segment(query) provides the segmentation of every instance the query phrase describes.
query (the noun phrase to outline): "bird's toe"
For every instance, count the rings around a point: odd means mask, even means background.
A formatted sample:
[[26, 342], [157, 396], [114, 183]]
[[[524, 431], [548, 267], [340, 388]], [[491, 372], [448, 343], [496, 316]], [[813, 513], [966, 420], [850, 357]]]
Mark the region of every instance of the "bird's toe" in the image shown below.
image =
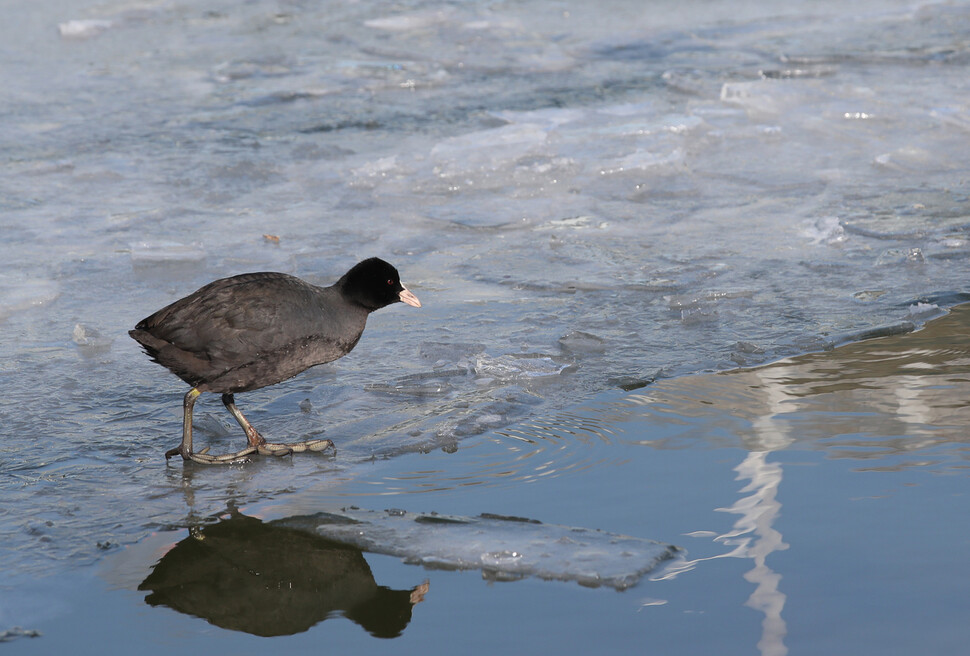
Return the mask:
[[295, 452], [291, 445], [268, 443], [258, 445], [257, 450], [259, 454], [264, 455], [281, 456], [290, 455]]

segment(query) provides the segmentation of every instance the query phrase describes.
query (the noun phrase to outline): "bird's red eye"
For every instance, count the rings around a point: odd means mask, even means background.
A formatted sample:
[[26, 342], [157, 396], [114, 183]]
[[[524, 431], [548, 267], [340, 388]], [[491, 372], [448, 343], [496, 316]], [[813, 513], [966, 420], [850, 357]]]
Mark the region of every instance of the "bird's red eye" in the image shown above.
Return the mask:
[[394, 283], [395, 282], [391, 279], [388, 279], [387, 282], [388, 285], [393, 285]]

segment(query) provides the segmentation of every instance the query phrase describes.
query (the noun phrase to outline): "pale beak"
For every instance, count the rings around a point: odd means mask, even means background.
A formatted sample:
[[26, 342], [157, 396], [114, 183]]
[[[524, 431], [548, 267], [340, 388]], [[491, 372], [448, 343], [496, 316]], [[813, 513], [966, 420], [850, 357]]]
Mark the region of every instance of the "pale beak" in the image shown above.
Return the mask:
[[399, 300], [411, 306], [421, 308], [421, 304], [417, 296], [410, 291], [405, 287], [399, 294]]

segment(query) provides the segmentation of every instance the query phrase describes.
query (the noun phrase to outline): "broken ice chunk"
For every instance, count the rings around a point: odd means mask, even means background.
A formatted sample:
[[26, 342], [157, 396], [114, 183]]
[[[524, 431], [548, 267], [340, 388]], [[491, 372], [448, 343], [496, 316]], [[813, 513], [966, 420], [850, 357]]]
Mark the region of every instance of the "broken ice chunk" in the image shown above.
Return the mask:
[[218, 437], [226, 437], [232, 433], [225, 423], [211, 413], [205, 413], [200, 416], [197, 415], [193, 423], [196, 430], [211, 436]]
[[909, 306], [908, 311], [909, 316], [923, 320], [924, 320], [944, 314], [944, 310], [934, 303], [926, 303], [917, 301], [915, 304]]
[[835, 244], [844, 242], [846, 238], [845, 231], [838, 217], [836, 216], [826, 216], [814, 220], [809, 220], [804, 223], [802, 234], [812, 240], [812, 244]]
[[31, 629], [25, 629], [19, 626], [14, 626], [6, 630], [0, 631], [0, 642], [9, 642], [17, 638], [26, 637], [39, 637], [42, 635], [39, 631]]
[[853, 294], [853, 297], [860, 301], [869, 302], [874, 301], [888, 292], [885, 290], [863, 290]]
[[902, 172], [923, 171], [935, 164], [939, 163], [939, 157], [933, 155], [930, 151], [915, 147], [905, 147], [894, 151], [876, 156], [873, 161], [874, 165], [880, 168]]
[[732, 361], [741, 366], [747, 366], [761, 362], [765, 358], [761, 357], [765, 354], [765, 349], [753, 343], [745, 341], [738, 341], [735, 345], [731, 353], [730, 358]]
[[679, 547], [655, 541], [589, 529], [547, 524], [523, 518], [486, 514], [475, 517], [412, 513], [397, 510], [389, 512], [343, 508], [339, 513], [320, 513], [310, 518], [303, 517], [292, 527], [305, 530], [313, 525], [307, 519], [318, 519], [315, 531], [318, 535], [371, 552], [400, 557], [408, 564], [418, 564], [433, 569], [481, 569], [484, 577], [493, 580], [510, 580], [531, 576], [549, 580], [573, 581], [588, 587], [609, 586], [621, 591], [637, 584], [642, 577], [679, 553]]
[[696, 70], [669, 70], [664, 72], [661, 77], [668, 86], [682, 93], [700, 96], [711, 96], [715, 94], [717, 90], [712, 82], [703, 72]]
[[561, 337], [558, 341], [563, 350], [572, 353], [583, 353], [587, 354], [596, 353], [604, 353], [606, 350], [606, 342], [604, 339], [592, 334], [581, 331], [573, 331]]
[[463, 342], [453, 342], [449, 343], [437, 342], [423, 342], [419, 348], [419, 354], [423, 359], [435, 362], [443, 360], [451, 362], [457, 362], [465, 358], [482, 353], [485, 349], [484, 344]]
[[685, 325], [694, 325], [718, 321], [718, 313], [716, 309], [702, 308], [689, 308], [681, 311], [681, 322]]
[[84, 356], [89, 357], [110, 350], [113, 340], [112, 338], [104, 335], [97, 329], [83, 324], [77, 323], [74, 328], [73, 333], [73, 341], [79, 348], [80, 353]]
[[721, 89], [720, 100], [725, 104], [739, 106], [752, 115], [778, 115], [783, 113], [787, 108], [806, 103], [805, 91], [799, 87], [790, 86], [763, 79], [759, 81], [725, 83]]
[[914, 247], [905, 250], [896, 248], [885, 250], [876, 258], [876, 266], [908, 264], [921, 264], [925, 263], [925, 257], [919, 247]]
[[564, 371], [569, 365], [558, 363], [547, 357], [519, 357], [507, 354], [494, 358], [484, 355], [478, 357], [474, 368], [477, 375], [502, 380], [510, 380], [520, 378], [529, 378], [558, 375]]

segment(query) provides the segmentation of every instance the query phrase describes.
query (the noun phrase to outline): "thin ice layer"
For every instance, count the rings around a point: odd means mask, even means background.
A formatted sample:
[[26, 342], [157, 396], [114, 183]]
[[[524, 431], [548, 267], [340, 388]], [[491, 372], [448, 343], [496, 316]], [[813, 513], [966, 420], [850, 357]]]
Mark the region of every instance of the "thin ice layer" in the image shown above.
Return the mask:
[[484, 577], [493, 580], [514, 580], [532, 576], [548, 580], [573, 581], [588, 587], [609, 586], [621, 591], [637, 584], [641, 578], [678, 553], [679, 547], [655, 541], [589, 529], [541, 523], [536, 520], [488, 514], [472, 517], [450, 515], [410, 513], [402, 510], [375, 511], [352, 508], [335, 513], [321, 513], [307, 517], [280, 520], [287, 526], [314, 532], [329, 539], [349, 544], [368, 552], [400, 557], [408, 564], [419, 564], [432, 569], [481, 569]]

